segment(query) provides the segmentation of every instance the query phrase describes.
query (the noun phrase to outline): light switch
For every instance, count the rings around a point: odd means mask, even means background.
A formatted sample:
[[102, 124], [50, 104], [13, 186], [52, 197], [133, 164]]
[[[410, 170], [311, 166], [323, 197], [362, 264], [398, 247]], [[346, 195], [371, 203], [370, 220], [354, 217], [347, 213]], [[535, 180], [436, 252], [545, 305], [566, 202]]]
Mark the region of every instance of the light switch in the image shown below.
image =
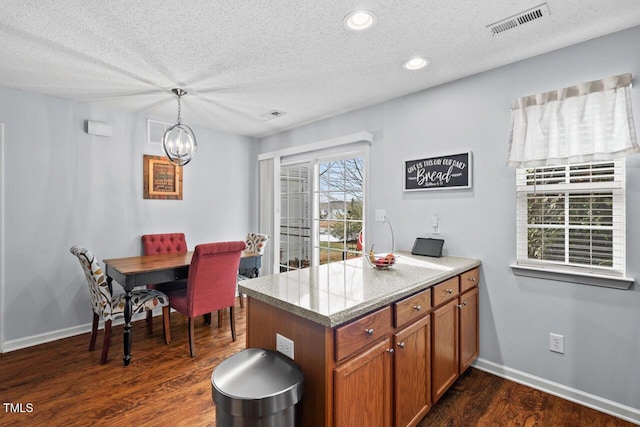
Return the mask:
[[439, 219], [437, 215], [433, 215], [432, 218], [431, 222], [432, 234], [440, 234], [440, 226]]
[[379, 222], [384, 222], [385, 220], [386, 215], [386, 211], [383, 209], [377, 209], [375, 212], [375, 220]]

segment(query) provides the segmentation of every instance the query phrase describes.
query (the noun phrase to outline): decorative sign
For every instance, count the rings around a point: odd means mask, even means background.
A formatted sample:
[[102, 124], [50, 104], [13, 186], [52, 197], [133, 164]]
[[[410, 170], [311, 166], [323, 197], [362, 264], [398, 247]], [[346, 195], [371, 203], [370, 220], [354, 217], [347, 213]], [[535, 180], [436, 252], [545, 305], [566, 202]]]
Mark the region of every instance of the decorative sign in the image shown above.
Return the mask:
[[460, 154], [450, 155], [414, 160], [405, 161], [404, 176], [404, 191], [450, 189], [471, 188], [472, 184], [471, 180], [472, 176], [471, 169], [471, 152], [468, 152]]
[[182, 176], [182, 167], [172, 163], [165, 157], [159, 156], [143, 155], [143, 195], [144, 199], [161, 199], [182, 200], [183, 179]]

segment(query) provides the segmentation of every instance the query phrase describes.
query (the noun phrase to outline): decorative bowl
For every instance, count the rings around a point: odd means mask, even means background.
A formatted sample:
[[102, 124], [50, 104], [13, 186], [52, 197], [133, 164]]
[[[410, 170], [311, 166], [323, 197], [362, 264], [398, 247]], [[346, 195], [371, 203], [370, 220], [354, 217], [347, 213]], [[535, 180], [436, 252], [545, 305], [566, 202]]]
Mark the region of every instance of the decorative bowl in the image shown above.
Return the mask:
[[368, 255], [365, 256], [369, 264], [376, 269], [381, 270], [387, 270], [392, 268], [396, 261], [397, 255], [390, 253], [379, 253], [375, 254], [371, 250]]

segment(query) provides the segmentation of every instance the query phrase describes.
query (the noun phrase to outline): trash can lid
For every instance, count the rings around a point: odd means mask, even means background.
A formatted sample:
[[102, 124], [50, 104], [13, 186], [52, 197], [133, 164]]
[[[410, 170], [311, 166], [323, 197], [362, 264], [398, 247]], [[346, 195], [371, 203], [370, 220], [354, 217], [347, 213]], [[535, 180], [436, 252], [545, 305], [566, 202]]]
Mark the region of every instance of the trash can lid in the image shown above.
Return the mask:
[[303, 378], [301, 371], [290, 359], [273, 351], [257, 348], [251, 348], [240, 351], [222, 362], [214, 369], [211, 379], [213, 399], [215, 403], [233, 415], [243, 415], [252, 414], [256, 416], [280, 411], [295, 404], [301, 399]]

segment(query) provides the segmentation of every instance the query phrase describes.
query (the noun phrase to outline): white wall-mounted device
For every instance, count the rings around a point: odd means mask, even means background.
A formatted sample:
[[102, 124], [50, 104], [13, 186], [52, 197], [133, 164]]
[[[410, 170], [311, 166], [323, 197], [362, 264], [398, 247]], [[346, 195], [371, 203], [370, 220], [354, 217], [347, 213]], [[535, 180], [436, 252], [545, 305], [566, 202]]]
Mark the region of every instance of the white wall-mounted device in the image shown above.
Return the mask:
[[112, 127], [107, 123], [88, 120], [86, 122], [86, 132], [91, 135], [104, 136], [112, 136]]

